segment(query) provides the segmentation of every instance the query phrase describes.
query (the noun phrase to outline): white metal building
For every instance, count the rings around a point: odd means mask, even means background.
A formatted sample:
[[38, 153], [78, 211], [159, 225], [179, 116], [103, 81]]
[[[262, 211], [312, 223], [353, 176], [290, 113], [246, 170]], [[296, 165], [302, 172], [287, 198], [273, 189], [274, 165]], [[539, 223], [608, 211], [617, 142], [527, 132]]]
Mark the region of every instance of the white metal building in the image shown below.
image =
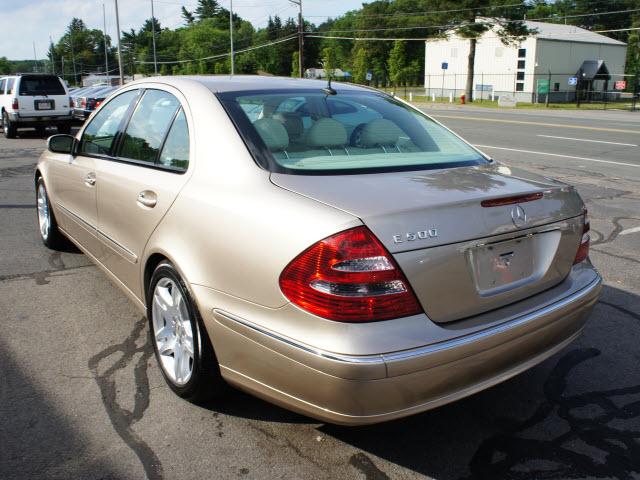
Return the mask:
[[[603, 35], [570, 25], [525, 21], [526, 26], [538, 31], [518, 45], [512, 47], [504, 45], [493, 30], [486, 32], [477, 42], [475, 61], [474, 98], [487, 98], [511, 93], [519, 101], [529, 102], [535, 101], [538, 81], [549, 82], [550, 98], [556, 100], [575, 98], [576, 85], [570, 79], [582, 71], [584, 62], [603, 61], [610, 78], [607, 82], [602, 75], [590, 80], [602, 83], [598, 85], [589, 84], [589, 88], [603, 88], [605, 80], [607, 84], [623, 78], [626, 55], [626, 44]], [[463, 94], [466, 83], [469, 46], [469, 40], [453, 35], [447, 39], [427, 40], [425, 48], [425, 87], [428, 95], [449, 96], [451, 92], [456, 96]]]

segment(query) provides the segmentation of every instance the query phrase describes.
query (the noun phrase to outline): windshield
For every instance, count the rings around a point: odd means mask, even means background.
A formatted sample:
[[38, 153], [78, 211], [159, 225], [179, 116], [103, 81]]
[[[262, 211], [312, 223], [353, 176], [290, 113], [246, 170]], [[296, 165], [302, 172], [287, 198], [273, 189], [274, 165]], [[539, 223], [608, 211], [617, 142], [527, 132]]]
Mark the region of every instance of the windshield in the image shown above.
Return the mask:
[[389, 96], [377, 92], [361, 91], [340, 91], [335, 95], [329, 95], [318, 89], [311, 90], [273, 91], [223, 93], [219, 96], [258, 163], [273, 171], [300, 174], [319, 174], [431, 169], [480, 164], [487, 161], [481, 154], [456, 136], [426, 116]]
[[40, 75], [36, 76], [21, 76], [19, 94], [22, 95], [66, 95], [65, 89], [60, 79], [55, 76], [47, 76]]

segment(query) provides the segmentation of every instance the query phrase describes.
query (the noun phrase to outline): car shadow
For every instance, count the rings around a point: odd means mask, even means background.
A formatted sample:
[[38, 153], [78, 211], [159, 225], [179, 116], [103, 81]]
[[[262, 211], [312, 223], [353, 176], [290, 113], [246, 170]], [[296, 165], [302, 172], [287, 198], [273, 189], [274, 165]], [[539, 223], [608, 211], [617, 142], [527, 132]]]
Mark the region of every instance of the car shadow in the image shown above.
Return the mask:
[[[583, 335], [568, 348], [523, 374], [475, 395], [425, 413], [390, 422], [365, 427], [347, 427], [325, 424], [317, 426], [319, 431], [351, 446], [420, 474], [439, 479], [525, 479], [538, 478], [555, 479], [592, 477], [631, 478], [640, 468], [640, 372], [636, 367], [640, 356], [640, 296], [605, 286], [601, 300], [595, 308]], [[317, 421], [285, 410], [238, 391], [233, 391], [225, 401], [203, 406], [224, 414], [268, 422], [303, 423], [313, 424]], [[370, 478], [389, 478], [381, 471]]]

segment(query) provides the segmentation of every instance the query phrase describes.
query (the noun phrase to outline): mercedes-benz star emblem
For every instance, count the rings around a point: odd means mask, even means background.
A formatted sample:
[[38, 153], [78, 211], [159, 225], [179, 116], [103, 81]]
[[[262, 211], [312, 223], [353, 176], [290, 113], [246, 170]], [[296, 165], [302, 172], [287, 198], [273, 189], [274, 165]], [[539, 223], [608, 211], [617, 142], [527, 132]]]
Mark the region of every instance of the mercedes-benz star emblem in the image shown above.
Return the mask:
[[516, 227], [523, 227], [527, 222], [527, 218], [526, 213], [522, 207], [517, 205], [512, 208], [511, 213], [511, 217], [513, 222]]

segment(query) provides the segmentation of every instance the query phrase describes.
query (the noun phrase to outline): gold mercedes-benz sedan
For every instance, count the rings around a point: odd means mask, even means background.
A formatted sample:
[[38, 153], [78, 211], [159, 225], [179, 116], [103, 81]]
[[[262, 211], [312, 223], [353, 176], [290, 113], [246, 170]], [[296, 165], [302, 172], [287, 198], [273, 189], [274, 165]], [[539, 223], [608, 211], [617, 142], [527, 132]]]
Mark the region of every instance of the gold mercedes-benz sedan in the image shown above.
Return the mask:
[[498, 163], [411, 105], [378, 91], [352, 85], [269, 77], [162, 77], [133, 82], [118, 90], [92, 115], [76, 136], [53, 135], [38, 163], [35, 178], [39, 232], [46, 247], [55, 248], [68, 239], [94, 261], [149, 319], [150, 339], [166, 382], [179, 396], [198, 401], [224, 393], [227, 383], [287, 408], [332, 423], [353, 425], [380, 422], [421, 412], [485, 389], [541, 362], [570, 343], [580, 333], [601, 289], [601, 278], [588, 260], [589, 224], [584, 203], [572, 186]]

